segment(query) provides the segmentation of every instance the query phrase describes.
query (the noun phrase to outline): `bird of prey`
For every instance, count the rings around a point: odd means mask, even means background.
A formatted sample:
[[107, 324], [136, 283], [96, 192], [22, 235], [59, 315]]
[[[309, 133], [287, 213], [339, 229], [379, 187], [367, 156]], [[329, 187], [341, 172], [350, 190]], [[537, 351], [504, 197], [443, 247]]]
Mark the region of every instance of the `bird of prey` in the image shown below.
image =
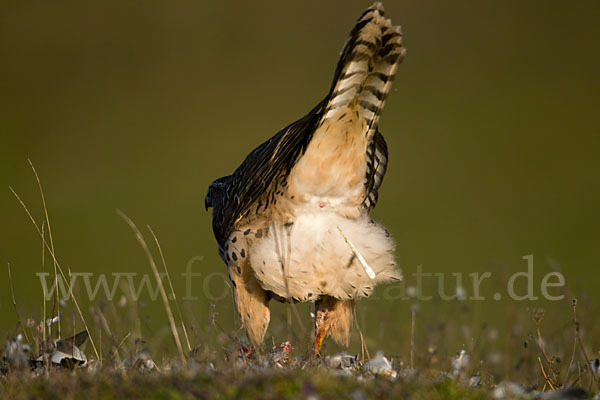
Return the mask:
[[368, 216], [375, 206], [388, 163], [388, 149], [383, 136], [378, 130], [378, 121], [395, 73], [405, 54], [401, 29], [385, 17], [382, 3], [375, 3], [361, 14], [341, 52], [331, 87], [326, 97], [303, 117], [284, 128], [252, 151], [234, 172], [211, 183], [205, 201], [206, 209], [212, 207], [213, 229], [221, 257], [227, 265], [236, 309], [250, 341], [257, 347], [261, 346], [270, 319], [269, 300], [315, 303], [315, 332], [314, 353], [320, 353], [323, 340], [328, 334], [339, 344], [348, 345], [356, 299], [369, 296], [376, 284], [402, 279], [394, 260], [395, 243], [386, 229]]

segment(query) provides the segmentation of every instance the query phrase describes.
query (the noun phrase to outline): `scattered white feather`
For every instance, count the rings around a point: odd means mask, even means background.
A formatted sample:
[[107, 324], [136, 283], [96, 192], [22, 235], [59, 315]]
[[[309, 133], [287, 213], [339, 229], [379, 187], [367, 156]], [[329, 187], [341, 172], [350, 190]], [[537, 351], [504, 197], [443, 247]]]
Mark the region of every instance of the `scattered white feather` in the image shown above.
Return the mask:
[[347, 243], [354, 254], [371, 280], [374, 280], [376, 276], [375, 272], [373, 270], [368, 264], [364, 258], [357, 249], [354, 245], [346, 236], [343, 232], [343, 231], [338, 225], [337, 228], [341, 234], [345, 241]]

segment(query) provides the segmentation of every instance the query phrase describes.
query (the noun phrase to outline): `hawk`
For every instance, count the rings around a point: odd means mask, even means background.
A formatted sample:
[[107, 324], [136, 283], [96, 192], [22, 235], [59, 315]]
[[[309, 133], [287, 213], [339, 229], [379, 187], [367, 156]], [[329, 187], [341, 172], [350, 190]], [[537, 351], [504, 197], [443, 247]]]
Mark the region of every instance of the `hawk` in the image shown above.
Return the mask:
[[255, 346], [260, 347], [270, 320], [269, 299], [285, 302], [315, 302], [315, 353], [320, 353], [323, 340], [328, 334], [341, 345], [348, 345], [356, 299], [370, 296], [376, 284], [402, 279], [394, 258], [395, 243], [386, 229], [368, 216], [375, 206], [388, 163], [388, 149], [383, 136], [378, 130], [378, 121], [395, 73], [405, 54], [401, 29], [385, 17], [382, 3], [375, 3], [360, 16], [342, 49], [330, 90], [326, 97], [303, 117], [284, 128], [252, 151], [234, 172], [211, 183], [205, 201], [206, 209], [212, 207], [213, 229], [221, 257], [226, 264], [233, 288], [234, 303], [248, 337]]

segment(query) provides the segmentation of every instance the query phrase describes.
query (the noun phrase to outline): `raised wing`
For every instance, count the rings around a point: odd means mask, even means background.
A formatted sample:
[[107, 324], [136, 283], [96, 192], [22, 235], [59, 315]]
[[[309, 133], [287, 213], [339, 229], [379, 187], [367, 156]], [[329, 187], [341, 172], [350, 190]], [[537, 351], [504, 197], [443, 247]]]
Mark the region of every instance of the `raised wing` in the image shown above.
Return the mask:
[[252, 213], [258, 214], [268, 208], [278, 187], [286, 185], [285, 178], [289, 173], [299, 157], [303, 154], [322, 115], [323, 107], [323, 101], [302, 118], [286, 127], [251, 152], [244, 161], [229, 178], [226, 184], [213, 203], [213, 228], [217, 241], [221, 246], [226, 241], [236, 222]]

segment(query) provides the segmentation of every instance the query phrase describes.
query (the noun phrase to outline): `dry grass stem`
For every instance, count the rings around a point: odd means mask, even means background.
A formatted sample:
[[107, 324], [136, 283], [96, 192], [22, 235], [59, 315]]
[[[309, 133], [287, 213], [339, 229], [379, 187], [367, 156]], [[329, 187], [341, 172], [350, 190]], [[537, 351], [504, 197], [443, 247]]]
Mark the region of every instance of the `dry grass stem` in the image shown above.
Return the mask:
[[414, 362], [415, 340], [415, 335], [416, 317], [416, 313], [413, 309], [413, 311], [411, 311], [411, 328], [410, 349], [410, 368], [414, 370]]
[[545, 381], [545, 386], [546, 384], [553, 390], [555, 390], [555, 387], [550, 379], [547, 375], [543, 366], [543, 364], [540, 357], [538, 356], [537, 358], [539, 362], [540, 367], [543, 377], [544, 375]]
[[[358, 322], [358, 320], [356, 314], [356, 310], [357, 304], [355, 303], [353, 308], [354, 320], [357, 330], [358, 331], [361, 343], [361, 353], [362, 361], [364, 361], [371, 358], [367, 347], [366, 344], [363, 333]], [[365, 358], [365, 354], [366, 354], [366, 358]]]
[[[36, 179], [38, 186], [42, 202], [45, 218], [45, 222], [47, 226], [48, 230], [48, 235], [50, 243], [51, 251], [53, 255], [55, 252], [51, 227], [44, 194], [39, 176], [31, 160], [29, 158], [28, 161]], [[58, 282], [57, 265], [55, 260], [53, 260], [54, 268], [55, 294], [53, 308], [57, 308], [56, 309], [56, 315], [60, 315], [60, 311], [59, 292]], [[58, 331], [58, 338], [61, 334], [61, 323], [60, 318], [57, 323]], [[53, 310], [53, 316], [54, 314], [54, 309]]]
[[138, 241], [145, 253], [149, 263], [155, 276], [168, 318], [172, 334], [174, 338], [182, 363], [186, 363], [186, 360], [173, 315], [166, 292], [159, 273], [151, 253], [142, 234], [132, 220], [120, 210], [116, 210], [117, 214], [127, 223], [134, 232]]
[[21, 329], [28, 343], [31, 344], [31, 342], [28, 336], [19, 313], [18, 310], [16, 301], [14, 293], [14, 289], [12, 279], [11, 268], [10, 263], [7, 263], [8, 275], [11, 297], [14, 309], [17, 319], [17, 325], [16, 330]]
[[[90, 331], [82, 312], [78, 302], [72, 290], [71, 286], [60, 265], [53, 250], [43, 236], [41, 230], [38, 226], [35, 220], [30, 212], [28, 208], [23, 201], [15, 191], [12, 187], [9, 187], [13, 194], [17, 199], [21, 205], [24, 209], [30, 220], [35, 227], [43, 242], [46, 248], [50, 253], [57, 268], [65, 282], [68, 289], [71, 297], [86, 330], [90, 333]], [[98, 360], [100, 360], [100, 355], [96, 347], [93, 339], [91, 333], [89, 336], [90, 343]]]
[[192, 350], [187, 331], [180, 308], [174, 290], [170, 276], [164, 256], [162, 249], [157, 237], [149, 225], [147, 225], [147, 228], [150, 232], [154, 240], [160, 255], [161, 259], [165, 272], [169, 285], [172, 297], [176, 307], [186, 342], [187, 347], [190, 352]]
[[119, 357], [119, 351], [122, 346], [127, 339], [131, 336], [131, 335], [130, 331], [119, 343], [118, 345], [113, 351], [110, 358]]
[[[45, 221], [43, 221], [41, 225], [42, 250], [42, 272], [45, 273], [45, 252], [46, 254], [45, 245]], [[43, 308], [43, 320], [41, 321], [46, 321], [47, 311], [47, 305], [46, 292], [42, 286]], [[44, 322], [42, 328], [43, 342], [46, 343], [46, 327]]]

